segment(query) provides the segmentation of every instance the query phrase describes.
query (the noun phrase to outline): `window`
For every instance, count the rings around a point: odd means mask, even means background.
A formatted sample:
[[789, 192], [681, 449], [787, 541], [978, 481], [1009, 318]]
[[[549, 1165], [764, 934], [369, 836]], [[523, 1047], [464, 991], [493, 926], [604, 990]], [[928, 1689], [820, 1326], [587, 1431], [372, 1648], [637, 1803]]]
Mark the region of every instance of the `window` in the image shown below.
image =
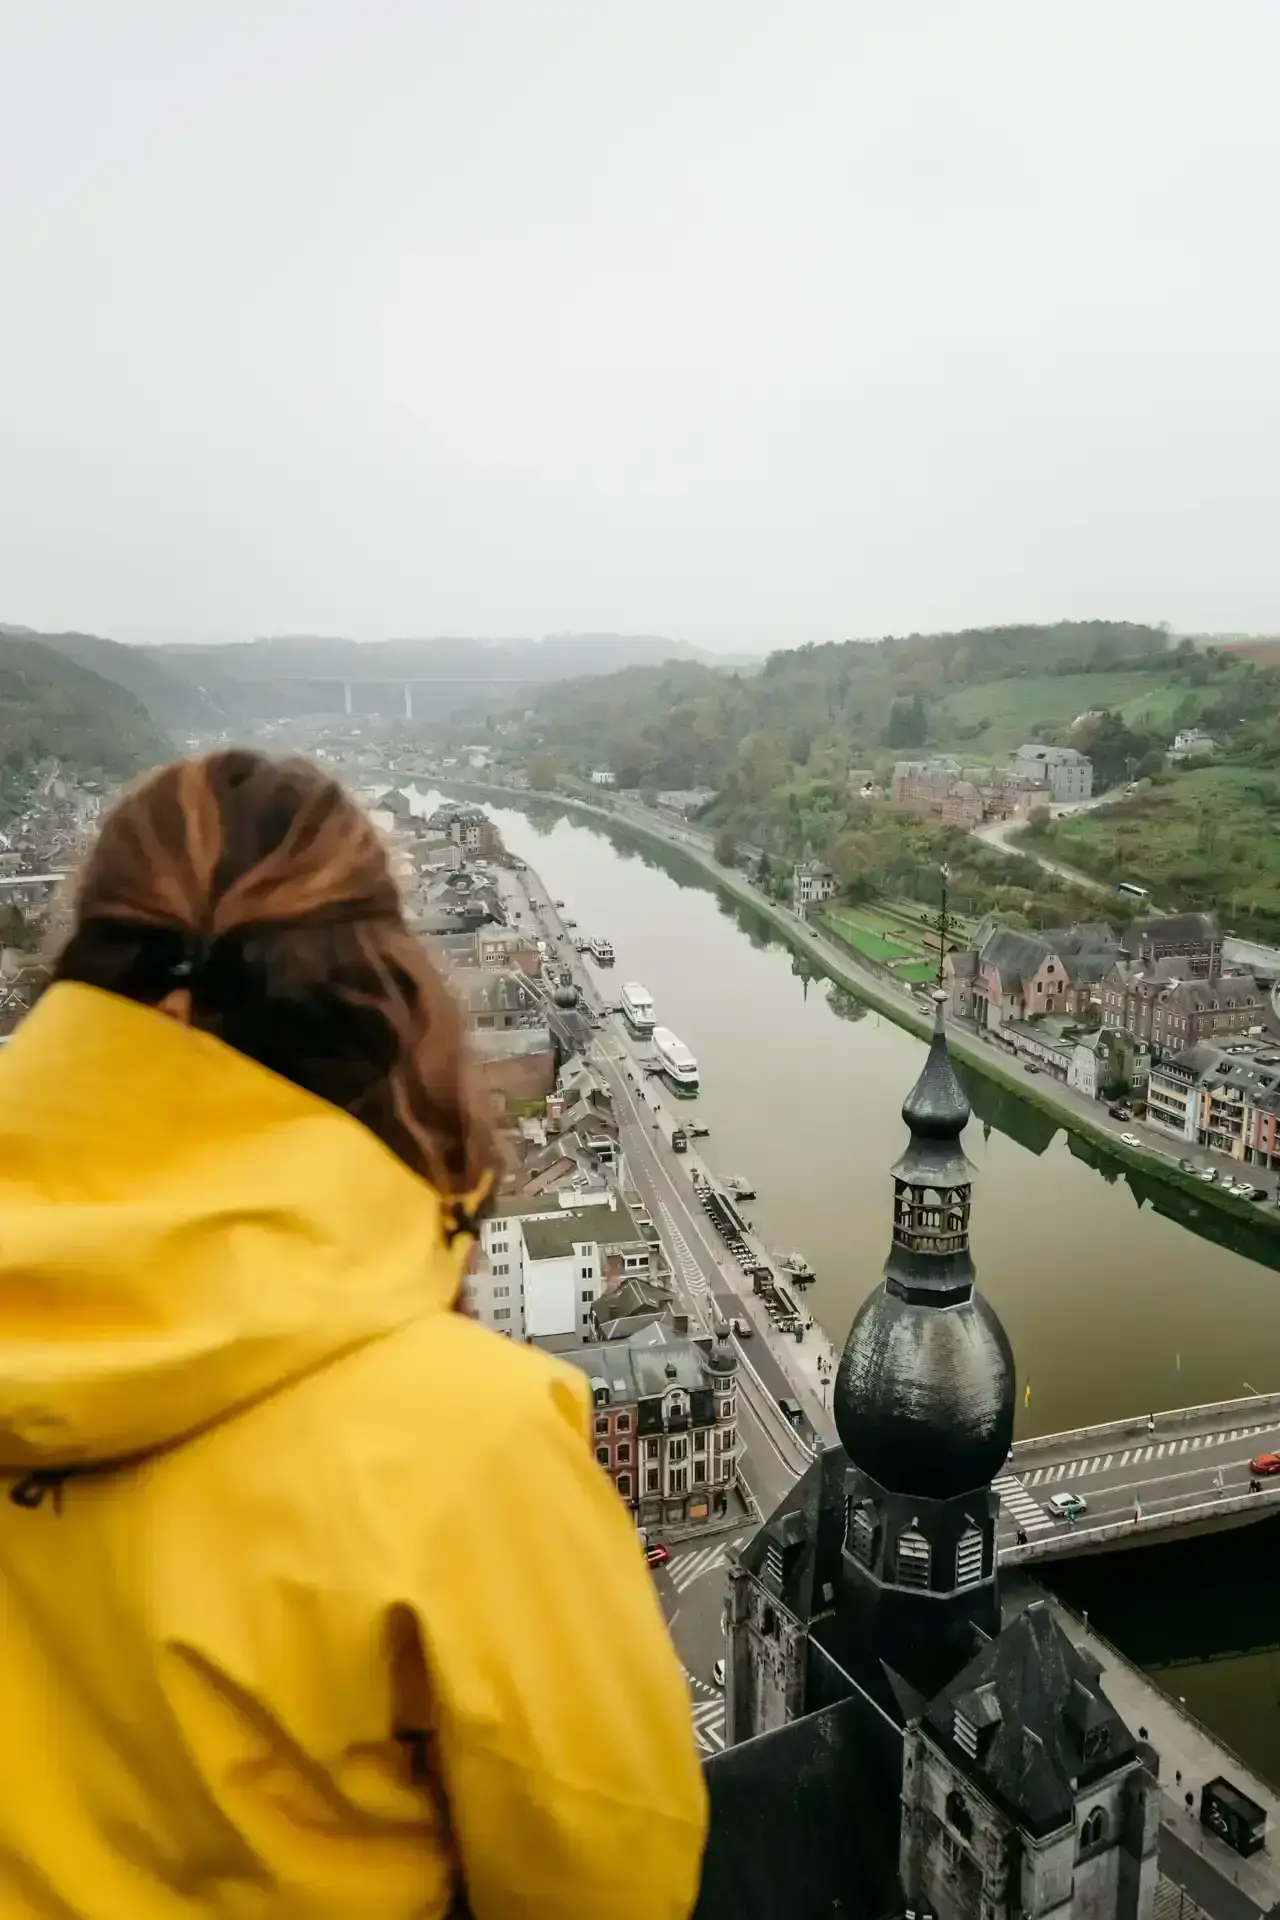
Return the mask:
[[595, 1432], [597, 1437], [607, 1436], [609, 1429], [609, 1422], [607, 1416], [598, 1416], [595, 1421]]
[[493, 1274], [496, 1276], [506, 1276], [509, 1272], [509, 1263], [495, 1263], [493, 1266]]
[[511, 1308], [498, 1308], [494, 1310], [493, 1317], [495, 1321], [505, 1321], [510, 1319], [511, 1315]]
[[1095, 1806], [1082, 1824], [1080, 1836], [1080, 1846], [1082, 1851], [1099, 1845], [1107, 1838], [1107, 1821], [1104, 1809], [1100, 1806]]
[[595, 1296], [590, 1290], [582, 1292], [581, 1299], [584, 1304], [591, 1304]]
[[919, 1532], [909, 1529], [900, 1536], [897, 1545], [897, 1580], [900, 1587], [925, 1590], [930, 1585], [931, 1552], [928, 1542]]
[[630, 1417], [628, 1413], [620, 1412], [616, 1417], [615, 1425], [618, 1433], [630, 1432]]
[[776, 1542], [770, 1541], [766, 1545], [765, 1571], [766, 1578], [780, 1588], [783, 1577], [783, 1557], [781, 1547]]
[[597, 1447], [596, 1452], [596, 1458], [598, 1463], [603, 1466], [608, 1467], [610, 1463], [609, 1449], [606, 1447]]
[[705, 1454], [707, 1447], [707, 1435], [705, 1431], [699, 1431], [694, 1436], [694, 1450], [695, 1454]]
[[502, 1299], [509, 1298], [510, 1294], [510, 1288], [507, 1284], [500, 1286], [495, 1286], [492, 1291], [494, 1299]]
[[618, 1445], [617, 1450], [617, 1459], [619, 1463], [629, 1463], [631, 1459], [631, 1445], [625, 1442]]
[[682, 1436], [670, 1439], [668, 1443], [668, 1462], [684, 1461], [688, 1456], [688, 1441], [686, 1437]]
[[650, 1493], [658, 1493], [660, 1486], [660, 1470], [654, 1466], [646, 1469], [646, 1490]]
[[645, 1456], [648, 1461], [658, 1460], [660, 1449], [660, 1442], [656, 1439], [646, 1439], [645, 1444]]
[[684, 1494], [688, 1488], [688, 1475], [689, 1471], [687, 1466], [677, 1466], [670, 1469], [669, 1484], [669, 1493], [674, 1494]]
[[982, 1580], [984, 1555], [982, 1533], [971, 1524], [963, 1532], [957, 1544], [956, 1555], [956, 1587], [964, 1588], [979, 1584]]
[[876, 1528], [873, 1513], [867, 1506], [860, 1506], [854, 1514], [851, 1532], [853, 1556], [864, 1566], [871, 1565], [874, 1553]]
[[619, 1494], [625, 1498], [629, 1498], [631, 1489], [631, 1477], [628, 1472], [618, 1473], [616, 1482]]

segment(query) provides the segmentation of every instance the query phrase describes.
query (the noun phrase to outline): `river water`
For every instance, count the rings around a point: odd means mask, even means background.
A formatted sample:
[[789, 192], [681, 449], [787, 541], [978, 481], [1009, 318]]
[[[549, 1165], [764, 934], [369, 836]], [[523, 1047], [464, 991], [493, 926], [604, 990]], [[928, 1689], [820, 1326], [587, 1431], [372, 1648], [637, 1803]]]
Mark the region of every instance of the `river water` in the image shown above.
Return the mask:
[[[581, 931], [610, 938], [618, 963], [600, 982], [614, 994], [628, 977], [648, 986], [660, 1020], [684, 1040], [700, 1062], [701, 1095], [680, 1109], [708, 1124], [707, 1159], [720, 1174], [743, 1174], [757, 1184], [759, 1198], [746, 1209], [770, 1246], [803, 1250], [819, 1274], [807, 1301], [838, 1347], [864, 1297], [878, 1282], [890, 1234], [890, 1167], [906, 1137], [899, 1110], [925, 1056], [922, 1043], [874, 1010], [852, 1021], [832, 1011], [827, 988], [751, 908], [722, 899], [693, 862], [628, 835], [537, 807], [493, 810], [509, 849], [532, 865]], [[1126, 1177], [1014, 1096], [967, 1075], [975, 1110], [964, 1144], [976, 1170], [972, 1238], [980, 1285], [1003, 1317], [1018, 1362], [1018, 1434], [1061, 1430], [1121, 1416], [1280, 1388], [1280, 1244], [1259, 1227], [1238, 1227], [1194, 1200]], [[1054, 1583], [1254, 1764], [1280, 1781], [1280, 1601], [1261, 1611], [1276, 1627], [1240, 1617], [1240, 1595], [1277, 1590], [1264, 1570], [1277, 1545], [1274, 1524], [1179, 1547], [1155, 1547], [1066, 1569]]]

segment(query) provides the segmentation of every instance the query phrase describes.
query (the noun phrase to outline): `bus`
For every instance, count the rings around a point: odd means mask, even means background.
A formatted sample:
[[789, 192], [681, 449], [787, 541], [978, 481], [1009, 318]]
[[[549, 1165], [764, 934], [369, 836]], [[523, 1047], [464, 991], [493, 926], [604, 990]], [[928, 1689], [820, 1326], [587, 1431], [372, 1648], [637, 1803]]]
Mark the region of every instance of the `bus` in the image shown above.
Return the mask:
[[1147, 900], [1150, 896], [1149, 889], [1128, 881], [1119, 883], [1116, 890], [1120, 895], [1139, 900]]

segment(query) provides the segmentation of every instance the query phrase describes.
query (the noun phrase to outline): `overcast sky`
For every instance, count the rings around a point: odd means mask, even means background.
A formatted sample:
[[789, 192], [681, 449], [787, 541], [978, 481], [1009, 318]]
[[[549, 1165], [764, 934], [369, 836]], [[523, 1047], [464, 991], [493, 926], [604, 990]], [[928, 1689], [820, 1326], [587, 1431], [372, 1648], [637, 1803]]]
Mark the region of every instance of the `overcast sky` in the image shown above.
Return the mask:
[[1280, 4], [1272, 0], [239, 0], [5, 0], [0, 9], [0, 619], [143, 639], [244, 637], [261, 632], [520, 634], [583, 629], [659, 632], [732, 648], [1064, 615], [1166, 619], [1179, 629], [1280, 630]]

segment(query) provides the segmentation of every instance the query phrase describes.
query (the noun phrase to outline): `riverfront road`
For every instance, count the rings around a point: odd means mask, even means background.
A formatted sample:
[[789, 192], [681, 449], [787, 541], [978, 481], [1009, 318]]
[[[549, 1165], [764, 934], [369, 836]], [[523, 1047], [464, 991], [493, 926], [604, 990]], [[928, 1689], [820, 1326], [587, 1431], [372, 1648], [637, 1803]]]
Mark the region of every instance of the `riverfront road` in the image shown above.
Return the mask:
[[[1020, 1443], [994, 1485], [1001, 1498], [999, 1544], [1002, 1561], [1036, 1559], [1103, 1549], [1133, 1535], [1208, 1529], [1238, 1515], [1243, 1519], [1280, 1512], [1280, 1476], [1262, 1478], [1259, 1492], [1249, 1493], [1251, 1458], [1280, 1450], [1280, 1394], [1256, 1394], [1247, 1399], [1160, 1414]], [[1048, 1503], [1065, 1494], [1077, 1496], [1086, 1506], [1072, 1523], [1057, 1517]]]

